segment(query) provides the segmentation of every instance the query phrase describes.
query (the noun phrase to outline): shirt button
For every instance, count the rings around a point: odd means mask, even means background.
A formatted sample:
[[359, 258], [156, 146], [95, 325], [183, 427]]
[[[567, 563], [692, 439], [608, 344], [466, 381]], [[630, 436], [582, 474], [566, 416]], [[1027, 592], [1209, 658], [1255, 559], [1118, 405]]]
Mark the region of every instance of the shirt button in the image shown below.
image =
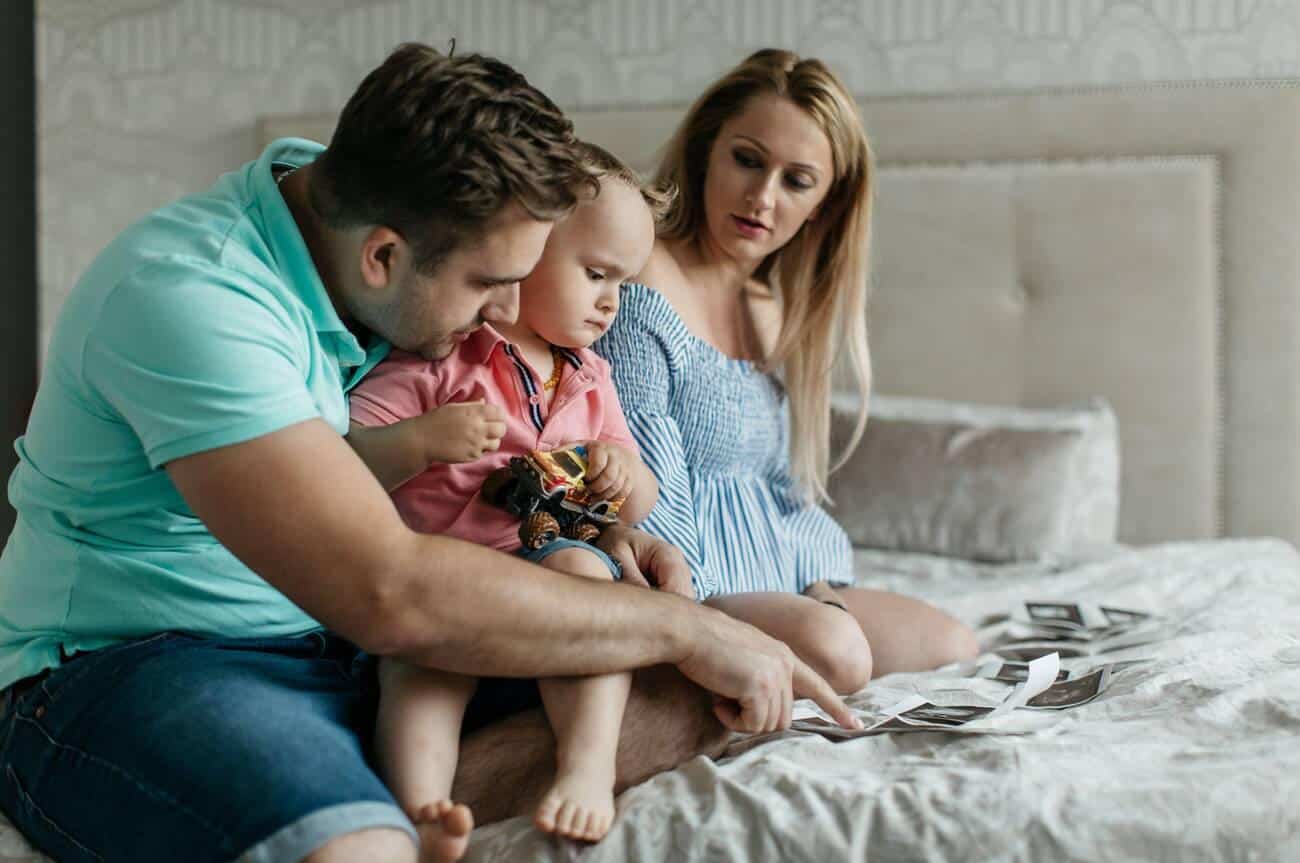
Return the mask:
[[529, 398], [530, 404], [535, 405], [539, 405], [541, 400], [539, 396], [534, 395]]

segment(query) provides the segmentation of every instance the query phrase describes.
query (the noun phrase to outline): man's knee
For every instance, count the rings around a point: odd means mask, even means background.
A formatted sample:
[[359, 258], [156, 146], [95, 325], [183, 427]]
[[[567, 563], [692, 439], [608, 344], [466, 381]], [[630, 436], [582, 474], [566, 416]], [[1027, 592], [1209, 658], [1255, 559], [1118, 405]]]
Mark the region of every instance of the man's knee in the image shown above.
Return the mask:
[[714, 758], [720, 755], [731, 735], [713, 713], [711, 695], [691, 682], [672, 666], [656, 666], [637, 671], [634, 675], [632, 690], [627, 707], [619, 749], [618, 789], [637, 784], [655, 774], [670, 769], [700, 753]]
[[852, 694], [866, 687], [872, 675], [873, 658], [870, 646], [858, 622], [852, 615], [837, 607], [824, 603], [803, 616], [796, 652], [840, 694]]
[[410, 835], [400, 830], [392, 828], [372, 828], [337, 836], [303, 859], [303, 863], [349, 863], [362, 860], [378, 863], [417, 863], [418, 851]]

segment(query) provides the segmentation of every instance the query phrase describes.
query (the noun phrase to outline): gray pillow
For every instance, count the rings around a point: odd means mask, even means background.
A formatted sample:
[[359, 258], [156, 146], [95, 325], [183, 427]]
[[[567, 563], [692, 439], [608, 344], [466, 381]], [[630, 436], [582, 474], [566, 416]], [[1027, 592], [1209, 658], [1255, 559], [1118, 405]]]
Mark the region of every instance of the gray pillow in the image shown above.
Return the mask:
[[[1101, 398], [1057, 410], [1001, 407], [875, 395], [862, 443], [848, 463], [831, 475], [828, 490], [835, 504], [830, 508], [856, 546], [1001, 562], [1063, 558], [1115, 543], [1119, 501], [1119, 456], [1115, 415]], [[840, 402], [833, 413], [833, 452], [838, 452], [853, 427], [852, 406]]]

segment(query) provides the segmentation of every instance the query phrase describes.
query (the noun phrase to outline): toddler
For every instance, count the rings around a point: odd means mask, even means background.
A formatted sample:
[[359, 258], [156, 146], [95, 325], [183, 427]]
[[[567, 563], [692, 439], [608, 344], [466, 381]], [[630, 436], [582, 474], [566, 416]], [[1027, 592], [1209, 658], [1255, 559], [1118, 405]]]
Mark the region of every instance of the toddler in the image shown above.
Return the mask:
[[[545, 567], [590, 578], [618, 579], [618, 564], [593, 545], [562, 537], [536, 550], [521, 549], [518, 518], [486, 502], [479, 493], [484, 480], [513, 456], [579, 444], [587, 448], [587, 485], [596, 499], [625, 499], [619, 514], [623, 521], [636, 524], [650, 512], [658, 496], [657, 481], [639, 457], [610, 379], [609, 365], [587, 348], [606, 331], [618, 309], [620, 283], [641, 271], [654, 243], [653, 193], [643, 193], [635, 175], [609, 153], [588, 145], [588, 157], [600, 180], [599, 194], [554, 226], [537, 267], [519, 286], [519, 314], [512, 324], [483, 325], [458, 344], [447, 357], [434, 361], [397, 350], [352, 392], [353, 438], [369, 427], [391, 426], [389, 434], [356, 448], [377, 476], [390, 476], [383, 462], [404, 463], [413, 449], [438, 456], [428, 469], [391, 492], [397, 508], [412, 529], [458, 537], [513, 552]], [[376, 752], [384, 777], [421, 832], [422, 856], [461, 856], [465, 830], [449, 837], [443, 821], [456, 809], [449, 801], [463, 713], [478, 681], [385, 658], [381, 662]], [[615, 752], [631, 675], [620, 673], [584, 678], [540, 679], [539, 692], [557, 740], [556, 779], [537, 809], [534, 821], [541, 830], [592, 842], [608, 833], [614, 814]], [[420, 429], [409, 423], [409, 441], [401, 422], [422, 417]], [[449, 838], [462, 844], [448, 855]]]

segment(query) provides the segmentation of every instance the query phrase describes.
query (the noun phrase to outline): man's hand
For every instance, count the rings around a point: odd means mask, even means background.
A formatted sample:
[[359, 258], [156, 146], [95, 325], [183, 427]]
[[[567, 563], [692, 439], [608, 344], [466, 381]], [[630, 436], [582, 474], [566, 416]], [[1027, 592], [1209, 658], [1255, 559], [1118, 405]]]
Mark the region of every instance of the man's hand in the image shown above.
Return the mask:
[[604, 500], [621, 500], [628, 497], [633, 489], [634, 470], [640, 463], [640, 458], [633, 451], [607, 441], [593, 440], [584, 444], [587, 451], [586, 485], [597, 498]]
[[415, 420], [421, 437], [424, 441], [430, 462], [459, 463], [476, 461], [486, 453], [498, 450], [506, 431], [505, 416], [499, 406], [477, 401], [471, 402], [446, 404], [424, 414]]
[[689, 568], [681, 552], [674, 546], [641, 530], [618, 524], [605, 528], [597, 542], [598, 547], [620, 563], [624, 582], [645, 587], [653, 586], [661, 591], [677, 594], [689, 599], [696, 598]]
[[694, 640], [697, 648], [677, 665], [684, 675], [715, 694], [714, 711], [720, 721], [733, 730], [751, 733], [775, 731], [790, 726], [793, 698], [810, 697], [844, 728], [861, 729], [861, 724], [826, 681], [803, 662], [785, 645], [752, 626], [706, 606], [700, 606], [701, 615], [694, 617], [703, 627]]
[[[791, 652], [785, 644], [770, 637], [754, 627], [711, 608], [696, 605], [690, 619], [699, 625], [691, 638], [692, 650], [676, 665], [690, 679], [716, 695], [715, 713], [721, 722], [736, 731], [758, 733], [789, 727], [793, 700], [797, 697], [811, 698], [845, 728], [861, 728], [860, 723], [827, 682]], [[661, 589], [692, 595], [663, 585], [683, 585], [690, 591], [690, 573], [682, 554], [674, 546], [633, 528], [615, 524], [604, 531], [597, 545], [622, 565], [625, 581], [645, 585], [647, 577]]]

